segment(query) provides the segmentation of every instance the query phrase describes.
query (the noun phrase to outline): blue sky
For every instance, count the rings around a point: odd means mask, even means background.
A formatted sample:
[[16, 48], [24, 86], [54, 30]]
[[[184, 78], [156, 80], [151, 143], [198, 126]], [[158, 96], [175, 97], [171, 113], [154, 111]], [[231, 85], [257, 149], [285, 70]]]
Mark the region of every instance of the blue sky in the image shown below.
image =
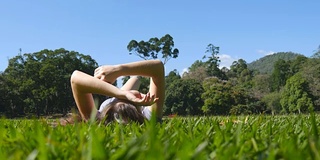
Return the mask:
[[241, 58], [249, 63], [273, 52], [291, 51], [310, 57], [320, 44], [320, 16], [319, 11], [320, 1], [316, 0], [303, 1], [293, 0], [237, 0], [232, 1], [198, 0], [163, 0], [159, 1], [143, 0], [111, 1], [103, 0], [88, 1], [82, 0], [55, 0], [51, 1], [35, 0], [26, 1], [10, 0], [11, 1], [0, 1], [0, 71], [4, 71], [8, 64], [8, 59], [18, 55], [20, 47], [23, 53], [31, 53], [46, 49], [53, 49], [63, 48], [90, 55], [97, 61], [99, 65], [125, 63], [142, 59], [129, 53], [126, 47], [130, 40], [148, 40], [153, 37], [161, 37], [169, 33], [174, 39], [175, 45], [180, 51], [179, 58], [171, 59], [166, 65], [167, 73], [175, 68], [180, 72], [191, 66], [193, 62], [201, 59], [205, 53], [206, 45], [211, 44], [220, 47], [221, 66], [229, 66], [232, 62]]

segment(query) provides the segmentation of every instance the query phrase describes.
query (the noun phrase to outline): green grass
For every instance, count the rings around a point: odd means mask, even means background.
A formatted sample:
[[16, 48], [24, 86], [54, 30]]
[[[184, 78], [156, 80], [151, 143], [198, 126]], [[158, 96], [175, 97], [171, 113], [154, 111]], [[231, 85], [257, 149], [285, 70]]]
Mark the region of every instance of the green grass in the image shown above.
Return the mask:
[[105, 126], [93, 123], [80, 123], [73, 125], [53, 127], [47, 124], [48, 120], [10, 120], [4, 119], [0, 120], [0, 159], [112, 159], [179, 159], [183, 160], [190, 159], [291, 159], [320, 159], [319, 123], [320, 119], [319, 115], [314, 116], [310, 115], [289, 115], [287, 116], [258, 116], [216, 117], [196, 117], [165, 119], [162, 124], [154, 124], [152, 122], [141, 125], [136, 124], [122, 125], [116, 123]]

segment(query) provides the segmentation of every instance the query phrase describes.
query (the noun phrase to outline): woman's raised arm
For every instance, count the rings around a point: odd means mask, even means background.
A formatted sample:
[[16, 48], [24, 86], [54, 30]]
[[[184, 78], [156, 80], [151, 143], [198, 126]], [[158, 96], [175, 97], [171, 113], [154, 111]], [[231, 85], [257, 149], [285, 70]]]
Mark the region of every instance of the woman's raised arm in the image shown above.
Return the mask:
[[135, 62], [122, 64], [111, 66], [102, 66], [96, 69], [95, 72], [94, 77], [107, 82], [112, 83], [117, 79], [117, 77], [123, 76], [138, 75], [150, 77], [150, 87], [149, 91], [150, 95], [154, 95], [157, 99], [156, 103], [151, 106], [152, 111], [155, 111], [158, 118], [162, 118], [162, 111], [164, 102], [165, 92], [165, 75], [164, 67], [163, 63], [159, 60], [143, 60], [145, 61], [141, 61]]

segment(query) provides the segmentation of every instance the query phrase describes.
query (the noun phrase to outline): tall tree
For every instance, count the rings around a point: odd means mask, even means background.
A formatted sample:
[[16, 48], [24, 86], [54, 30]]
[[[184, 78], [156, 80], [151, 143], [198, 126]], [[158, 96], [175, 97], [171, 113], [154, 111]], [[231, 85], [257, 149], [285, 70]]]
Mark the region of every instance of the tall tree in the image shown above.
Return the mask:
[[290, 63], [282, 59], [279, 59], [279, 60], [275, 62], [274, 69], [271, 76], [272, 80], [272, 91], [279, 91], [281, 87], [283, 87], [285, 85], [286, 81], [291, 75], [290, 68]]
[[292, 113], [300, 113], [310, 111], [314, 109], [314, 105], [313, 103], [312, 96], [308, 88], [308, 84], [306, 80], [303, 78], [301, 74], [295, 74], [295, 75], [288, 79], [283, 91], [282, 94], [280, 102], [282, 107], [284, 111]]
[[[138, 42], [135, 40], [131, 40], [127, 46], [130, 55], [134, 54], [145, 60], [150, 59], [156, 59], [161, 58], [162, 59], [164, 64], [165, 64], [172, 58], [177, 58], [179, 54], [179, 50], [176, 48], [174, 48], [174, 42], [172, 37], [168, 34], [166, 34], [166, 35], [160, 38], [160, 39], [156, 37], [152, 38], [149, 39], [149, 41], [145, 41], [141, 40], [142, 41]], [[161, 57], [157, 56], [160, 52], [162, 55]]]
[[207, 56], [206, 55], [202, 58], [205, 60], [204, 62], [206, 66], [206, 70], [208, 75], [210, 76], [214, 76], [224, 80], [226, 79], [226, 75], [219, 69], [219, 67], [221, 60], [220, 60], [218, 55], [219, 53], [219, 47], [212, 45], [214, 44], [209, 44], [206, 49], [206, 53], [208, 53], [211, 55]]
[[[166, 93], [169, 93], [171, 89], [172, 88], [169, 88], [171, 84], [176, 83], [174, 82], [181, 79], [181, 77], [176, 69], [173, 69], [175, 70], [169, 72], [169, 73], [165, 78], [165, 85]], [[163, 110], [164, 114], [166, 114], [167, 115], [172, 114], [171, 107], [172, 106], [166, 106], [166, 103], [164, 107]], [[170, 99], [170, 96], [166, 95], [165, 100], [165, 102], [167, 102], [167, 98], [169, 97]], [[172, 105], [171, 103], [170, 105]]]

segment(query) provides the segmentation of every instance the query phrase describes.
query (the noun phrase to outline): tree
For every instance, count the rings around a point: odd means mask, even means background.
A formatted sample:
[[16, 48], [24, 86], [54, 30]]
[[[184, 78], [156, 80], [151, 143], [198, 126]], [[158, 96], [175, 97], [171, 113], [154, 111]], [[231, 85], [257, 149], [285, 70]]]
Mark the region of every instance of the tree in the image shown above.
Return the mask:
[[246, 61], [242, 59], [237, 60], [239, 61], [234, 61], [230, 67], [229, 73], [228, 71], [227, 74], [228, 79], [235, 78], [238, 84], [244, 85], [245, 86], [252, 78], [253, 77], [252, 73], [253, 72], [248, 69]]
[[284, 111], [292, 113], [300, 113], [310, 111], [314, 109], [314, 105], [313, 103], [311, 94], [309, 92], [308, 85], [307, 81], [303, 78], [301, 74], [295, 74], [295, 75], [288, 79], [283, 91], [280, 102], [282, 107]]
[[203, 101], [201, 98], [201, 94], [203, 93], [203, 89], [201, 85], [198, 81], [190, 79], [176, 79], [170, 84], [166, 90], [165, 105], [165, 114], [169, 114], [188, 115], [199, 115], [202, 113], [201, 110], [201, 106], [203, 105]]
[[181, 79], [181, 77], [176, 69], [174, 69], [174, 70], [169, 72], [169, 73], [165, 78], [166, 89], [167, 88], [168, 88], [170, 84], [177, 80]]
[[281, 98], [281, 92], [271, 92], [273, 93], [266, 94], [262, 99], [262, 100], [266, 105], [267, 112], [271, 112], [272, 115], [276, 114], [281, 112], [281, 106], [280, 102]]
[[209, 56], [205, 55], [204, 55], [202, 59], [205, 61], [198, 60], [193, 63], [188, 69], [188, 71], [183, 74], [183, 78], [190, 79], [195, 79], [201, 82], [204, 81], [205, 78], [210, 77], [216, 77], [223, 80], [226, 80], [227, 78], [225, 72], [226, 74], [226, 69], [223, 70], [225, 71], [220, 70], [219, 67], [220, 60], [218, 56], [219, 51], [219, 47], [209, 44], [206, 49], [206, 53], [207, 53], [211, 54]]
[[232, 88], [232, 86], [229, 82], [225, 81], [222, 81], [217, 78], [213, 77], [209, 78], [207, 78], [203, 83], [204, 92], [201, 97], [204, 101], [204, 106], [202, 107], [202, 111], [207, 114], [221, 115], [225, 115], [228, 114], [230, 110], [232, 105], [234, 104], [233, 99], [230, 93]]
[[205, 67], [206, 66], [205, 63], [200, 60], [196, 60], [188, 69], [189, 72], [196, 72], [199, 67]]
[[205, 63], [199, 60], [196, 61], [189, 67], [187, 72], [184, 72], [182, 77], [185, 79], [194, 79], [200, 82], [203, 82], [205, 78], [209, 77], [208, 76]]
[[8, 109], [6, 106], [7, 106], [6, 102], [7, 102], [6, 96], [8, 91], [6, 88], [7, 88], [5, 82], [4, 77], [2, 72], [0, 72], [0, 116], [2, 112], [3, 113], [6, 113]]
[[[175, 70], [169, 72], [169, 73], [165, 78], [165, 87], [167, 93], [168, 90], [170, 85], [176, 81], [181, 79], [181, 77], [176, 69], [173, 69]], [[164, 114], [168, 115], [171, 114], [172, 114], [171, 107], [170, 105], [170, 107], [164, 106], [163, 109]], [[165, 98], [165, 102], [167, 101]]]
[[263, 97], [271, 92], [270, 75], [264, 74], [258, 74], [253, 77], [251, 81], [252, 83], [252, 87], [251, 89], [253, 96], [259, 99], [263, 98]]
[[299, 72], [304, 63], [308, 60], [307, 59], [305, 56], [301, 55], [297, 55], [294, 59], [286, 61], [282, 59], [279, 59], [279, 60], [275, 62], [274, 69], [271, 76], [272, 80], [272, 91], [279, 91], [281, 87], [283, 87], [285, 84], [288, 78], [289, 78], [293, 75]]
[[293, 75], [299, 72], [304, 65], [305, 62], [307, 62], [308, 58], [302, 55], [297, 56], [294, 60], [289, 61], [290, 67], [291, 75]]
[[23, 55], [19, 55], [9, 60], [8, 68], [5, 70], [4, 74], [8, 88], [12, 89], [8, 94], [10, 102], [9, 103], [13, 113], [17, 113], [23, 115], [26, 113], [36, 114], [38, 115], [54, 113], [65, 113], [69, 111], [71, 107], [75, 106], [71, 91], [70, 80], [70, 76], [74, 70], [80, 70], [89, 74], [93, 73], [93, 70], [99, 65], [89, 56], [72, 51], [68, 51], [62, 48], [53, 51], [45, 49], [39, 52], [31, 53], [27, 53]]
[[283, 87], [285, 84], [287, 79], [291, 76], [290, 71], [290, 66], [289, 62], [284, 61], [286, 60], [281, 59], [277, 61], [276, 60], [274, 67], [274, 69], [271, 76], [272, 80], [272, 91], [279, 91], [281, 87]]
[[301, 68], [300, 72], [298, 73], [300, 74], [305, 78], [308, 83], [308, 87], [310, 91], [310, 92], [314, 98], [315, 111], [320, 111], [320, 72], [319, 73], [320, 67], [320, 58], [311, 58], [307, 60], [307, 61]]
[[242, 72], [247, 69], [247, 64], [245, 60], [241, 59], [238, 60], [233, 62], [231, 66], [230, 67], [230, 72], [234, 74], [231, 74], [235, 76], [235, 77], [240, 76], [241, 72]]
[[143, 41], [138, 42], [135, 40], [131, 40], [127, 46], [128, 51], [131, 52], [128, 54], [134, 54], [145, 60], [150, 59], [157, 59], [159, 58], [158, 53], [159, 55], [159, 51], [162, 54], [161, 58], [163, 59], [163, 63], [165, 64], [172, 58], [177, 58], [179, 54], [179, 50], [176, 48], [174, 48], [174, 42], [172, 37], [168, 34], [166, 34], [166, 35], [159, 39], [157, 37], [151, 38], [147, 41]]
[[23, 95], [21, 91], [20, 83], [24, 81], [24, 72], [23, 74], [24, 69], [24, 65], [25, 61], [23, 57], [20, 53], [19, 55], [13, 58], [9, 59], [9, 64], [7, 68], [3, 73], [3, 77], [4, 86], [3, 88], [6, 94], [5, 98], [6, 110], [6, 115], [10, 117], [13, 117], [17, 115], [24, 115], [24, 110], [23, 99]]
[[223, 73], [219, 68], [219, 64], [221, 60], [220, 60], [218, 56], [219, 52], [219, 47], [212, 45], [214, 44], [209, 44], [206, 49], [206, 53], [208, 53], [211, 55], [207, 56], [206, 55], [202, 58], [207, 60], [204, 62], [206, 67], [206, 71], [209, 76], [214, 76], [224, 80], [226, 79], [226, 77]]

